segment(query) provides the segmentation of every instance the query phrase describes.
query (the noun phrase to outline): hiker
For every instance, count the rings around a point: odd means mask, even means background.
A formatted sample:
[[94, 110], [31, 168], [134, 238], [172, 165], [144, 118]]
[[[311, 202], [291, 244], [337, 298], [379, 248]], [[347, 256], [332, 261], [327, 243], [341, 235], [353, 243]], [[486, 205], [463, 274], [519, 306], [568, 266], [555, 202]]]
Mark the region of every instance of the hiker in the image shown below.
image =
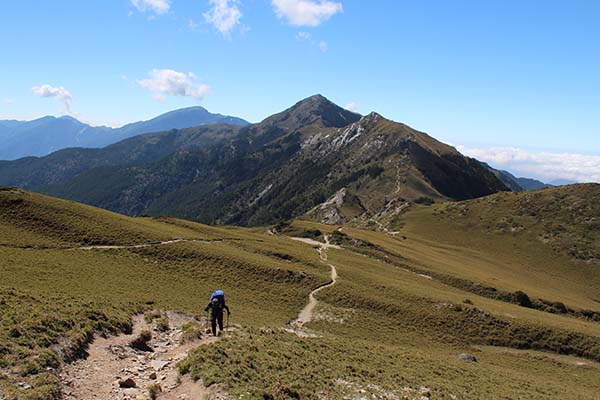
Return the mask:
[[229, 309], [225, 302], [224, 292], [221, 290], [216, 290], [212, 295], [206, 308], [205, 309], [206, 313], [210, 308], [211, 314], [210, 318], [211, 322], [212, 332], [214, 336], [217, 336], [216, 326], [218, 321], [219, 330], [223, 332], [223, 309], [227, 310], [228, 317], [231, 313]]

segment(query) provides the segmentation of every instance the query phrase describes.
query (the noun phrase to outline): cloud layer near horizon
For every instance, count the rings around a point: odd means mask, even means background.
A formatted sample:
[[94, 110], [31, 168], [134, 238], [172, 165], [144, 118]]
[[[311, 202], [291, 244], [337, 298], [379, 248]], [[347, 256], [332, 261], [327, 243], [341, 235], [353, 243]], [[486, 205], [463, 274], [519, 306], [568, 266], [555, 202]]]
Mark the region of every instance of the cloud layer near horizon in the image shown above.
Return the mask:
[[464, 154], [490, 164], [495, 168], [504, 169], [518, 176], [531, 177], [548, 182], [553, 180], [562, 179], [580, 182], [595, 182], [600, 183], [600, 155], [591, 155], [571, 153], [557, 153], [541, 151], [528, 151], [520, 148], [510, 147], [472, 148], [464, 146], [457, 146], [458, 150]]

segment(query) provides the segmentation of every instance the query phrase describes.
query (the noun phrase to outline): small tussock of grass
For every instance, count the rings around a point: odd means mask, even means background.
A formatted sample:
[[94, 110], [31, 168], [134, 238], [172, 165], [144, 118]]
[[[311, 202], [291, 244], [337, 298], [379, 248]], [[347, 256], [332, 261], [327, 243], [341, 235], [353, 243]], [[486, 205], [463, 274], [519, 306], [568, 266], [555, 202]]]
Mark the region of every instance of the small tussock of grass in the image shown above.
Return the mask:
[[169, 319], [167, 315], [162, 313], [158, 310], [151, 310], [144, 313], [144, 319], [146, 323], [150, 324], [154, 324], [154, 327], [160, 332], [167, 332], [170, 328]]
[[160, 384], [156, 383], [152, 384], [148, 387], [148, 395], [151, 400], [156, 400], [162, 392], [162, 388]]
[[167, 332], [170, 328], [169, 320], [167, 316], [163, 315], [158, 319], [156, 321], [156, 329], [161, 332]]
[[162, 313], [158, 310], [149, 310], [144, 313], [144, 319], [146, 323], [150, 324], [154, 322], [154, 321], [162, 316]]
[[152, 340], [152, 334], [149, 330], [145, 330], [140, 333], [137, 337], [130, 342], [129, 346], [134, 349], [146, 352], [150, 352], [154, 350], [150, 347], [148, 343]]
[[185, 324], [182, 327], [181, 343], [193, 342], [202, 338], [203, 331], [201, 323], [191, 321]]

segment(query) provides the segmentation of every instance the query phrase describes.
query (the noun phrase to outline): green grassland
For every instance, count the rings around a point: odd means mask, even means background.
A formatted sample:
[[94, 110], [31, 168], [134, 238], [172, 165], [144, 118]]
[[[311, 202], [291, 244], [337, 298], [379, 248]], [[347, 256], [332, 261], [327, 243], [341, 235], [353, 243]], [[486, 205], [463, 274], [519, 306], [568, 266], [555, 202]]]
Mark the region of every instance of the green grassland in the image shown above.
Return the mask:
[[557, 300], [576, 307], [600, 310], [600, 249], [600, 204], [597, 200], [600, 195], [600, 185], [590, 184], [546, 189], [534, 192], [514, 193], [503, 193], [475, 200], [452, 204], [448, 203], [429, 207], [420, 207], [400, 217], [395, 223], [397, 228], [408, 240], [396, 241], [395, 249], [422, 265], [440, 272], [448, 273], [507, 290], [523, 290], [532, 296], [552, 300]]
[[[226, 290], [234, 322], [244, 326], [239, 332], [209, 346], [200, 347], [180, 365], [181, 371], [208, 384], [221, 383], [234, 397], [263, 399], [418, 398], [423, 394], [435, 399], [597, 399], [600, 387], [600, 323], [582, 317], [537, 310], [477, 293], [451, 279], [487, 285], [510, 292], [522, 290], [532, 297], [561, 302], [574, 309], [600, 310], [597, 300], [600, 277], [597, 261], [570, 254], [559, 239], [549, 242], [537, 239], [540, 233], [483, 231], [478, 228], [486, 199], [454, 205], [418, 206], [395, 222], [400, 233], [395, 235], [344, 227], [342, 249], [329, 249], [327, 262], [336, 266], [339, 275], [337, 284], [320, 292], [316, 319], [306, 326], [315, 337], [299, 337], [283, 330], [303, 307], [311, 289], [329, 280], [329, 269], [310, 245], [290, 240], [286, 235], [322, 238], [319, 233], [332, 233], [338, 228], [297, 220], [277, 235], [267, 234], [267, 228], [212, 227], [181, 220], [160, 218], [130, 218], [89, 207], [13, 189], [0, 190], [0, 391], [6, 399], [57, 399], [60, 395], [56, 372], [64, 361], [81, 355], [94, 332], [107, 334], [130, 330], [131, 315], [149, 309], [168, 309], [200, 314], [211, 291], [218, 287]], [[132, 245], [147, 243], [150, 247], [82, 250], [77, 247], [93, 245]], [[479, 204], [482, 209], [465, 221], [462, 204]], [[476, 364], [457, 359], [463, 351], [477, 356]], [[179, 237], [197, 241], [159, 244]], [[19, 381], [32, 385], [31, 389], [18, 388]], [[579, 233], [571, 230], [569, 240]]]

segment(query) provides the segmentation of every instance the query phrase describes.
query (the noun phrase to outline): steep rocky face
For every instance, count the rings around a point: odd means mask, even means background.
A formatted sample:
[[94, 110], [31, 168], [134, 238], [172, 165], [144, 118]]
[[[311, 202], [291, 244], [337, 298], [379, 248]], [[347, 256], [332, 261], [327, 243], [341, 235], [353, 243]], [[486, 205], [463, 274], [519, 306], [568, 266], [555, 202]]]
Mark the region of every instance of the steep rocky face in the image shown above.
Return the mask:
[[429, 203], [441, 200], [457, 200], [479, 197], [508, 189], [478, 161], [463, 156], [453, 148], [407, 126], [386, 119], [375, 113], [371, 113], [360, 120], [336, 132], [323, 133], [311, 137], [303, 144], [314, 159], [327, 159], [336, 153], [336, 160], [332, 165], [330, 177], [337, 176], [339, 181], [344, 183], [343, 191], [338, 193], [336, 200], [330, 199], [309, 211], [308, 217], [324, 222], [340, 223], [355, 220], [367, 221], [373, 218], [377, 221], [386, 219], [405, 210], [410, 202]]

